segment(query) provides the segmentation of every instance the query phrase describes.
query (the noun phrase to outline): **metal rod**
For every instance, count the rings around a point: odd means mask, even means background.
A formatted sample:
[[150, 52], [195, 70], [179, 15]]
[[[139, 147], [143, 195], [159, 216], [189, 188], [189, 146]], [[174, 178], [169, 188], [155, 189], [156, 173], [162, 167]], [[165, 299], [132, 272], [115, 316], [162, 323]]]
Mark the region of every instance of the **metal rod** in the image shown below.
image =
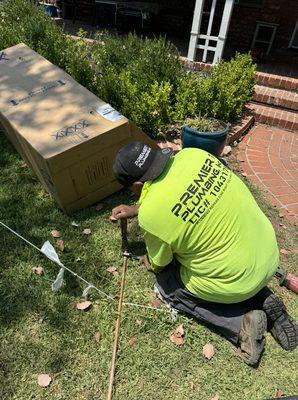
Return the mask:
[[122, 252], [128, 252], [128, 248], [127, 231], [127, 219], [122, 219], [120, 220], [121, 230], [122, 248]]
[[107, 400], [111, 400], [112, 398], [113, 390], [113, 386], [115, 373], [117, 349], [118, 347], [119, 336], [121, 316], [124, 290], [125, 278], [126, 269], [128, 257], [124, 255], [121, 275], [122, 275], [119, 295], [118, 306], [117, 318], [115, 326], [114, 343], [112, 358], [110, 373], [109, 383], [108, 394]]
[[117, 318], [115, 326], [114, 342], [111, 365], [109, 382], [108, 395], [107, 400], [111, 400], [113, 393], [113, 387], [115, 372], [117, 351], [118, 347], [120, 327], [122, 309], [125, 280], [127, 261], [129, 257], [128, 249], [127, 230], [127, 219], [120, 219], [121, 233], [121, 240], [123, 256], [123, 260], [121, 274], [121, 283], [120, 287], [118, 303]]

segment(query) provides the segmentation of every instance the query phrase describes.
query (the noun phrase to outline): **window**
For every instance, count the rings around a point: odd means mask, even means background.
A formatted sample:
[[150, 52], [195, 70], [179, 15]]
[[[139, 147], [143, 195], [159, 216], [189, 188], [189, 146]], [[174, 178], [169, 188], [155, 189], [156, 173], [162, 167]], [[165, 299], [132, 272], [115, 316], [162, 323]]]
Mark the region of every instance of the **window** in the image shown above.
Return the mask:
[[298, 46], [298, 18], [293, 32], [293, 33], [289, 46], [289, 47], [296, 48], [297, 50]]
[[269, 55], [275, 36], [278, 25], [276, 24], [272, 24], [265, 22], [261, 21], [257, 21], [257, 24], [252, 43], [252, 48], [254, 49], [255, 48], [261, 50], [268, 55]]

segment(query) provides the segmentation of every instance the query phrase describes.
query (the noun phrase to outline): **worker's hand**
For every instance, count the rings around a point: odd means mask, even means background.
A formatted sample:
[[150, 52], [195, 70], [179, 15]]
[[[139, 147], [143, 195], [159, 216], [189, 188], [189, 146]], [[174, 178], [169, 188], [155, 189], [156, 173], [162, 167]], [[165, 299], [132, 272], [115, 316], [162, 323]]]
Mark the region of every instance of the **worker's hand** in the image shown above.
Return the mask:
[[137, 205], [129, 206], [121, 204], [113, 209], [112, 212], [110, 219], [113, 221], [114, 219], [114, 221], [122, 219], [130, 219], [136, 217], [138, 214], [138, 210], [139, 206]]

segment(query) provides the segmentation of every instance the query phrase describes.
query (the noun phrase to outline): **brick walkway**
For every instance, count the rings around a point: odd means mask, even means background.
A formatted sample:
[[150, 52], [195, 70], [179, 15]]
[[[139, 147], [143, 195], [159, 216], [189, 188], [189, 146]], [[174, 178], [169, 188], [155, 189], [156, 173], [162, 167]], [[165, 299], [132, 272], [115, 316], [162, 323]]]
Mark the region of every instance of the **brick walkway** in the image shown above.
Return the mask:
[[248, 179], [264, 190], [266, 198], [274, 205], [281, 209], [280, 216], [283, 216], [293, 223], [298, 224], [298, 135], [291, 132], [263, 125], [256, 125], [244, 139], [240, 144], [239, 148], [238, 159], [242, 164], [242, 169]]

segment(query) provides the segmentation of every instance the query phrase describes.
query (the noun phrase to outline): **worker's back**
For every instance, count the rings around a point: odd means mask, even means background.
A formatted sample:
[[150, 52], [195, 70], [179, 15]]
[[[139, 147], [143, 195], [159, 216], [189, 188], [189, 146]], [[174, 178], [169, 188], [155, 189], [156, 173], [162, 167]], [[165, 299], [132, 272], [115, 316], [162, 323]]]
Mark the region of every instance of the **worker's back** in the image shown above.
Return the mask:
[[278, 265], [278, 250], [273, 226], [259, 208], [253, 197], [243, 182], [216, 158], [203, 150], [195, 149], [184, 149], [169, 161], [162, 175], [152, 183], [139, 209], [139, 223], [141, 228], [168, 244], [181, 265], [180, 274], [185, 285], [193, 293], [204, 300], [226, 303], [233, 303], [243, 301], [258, 292], [269, 281]]

